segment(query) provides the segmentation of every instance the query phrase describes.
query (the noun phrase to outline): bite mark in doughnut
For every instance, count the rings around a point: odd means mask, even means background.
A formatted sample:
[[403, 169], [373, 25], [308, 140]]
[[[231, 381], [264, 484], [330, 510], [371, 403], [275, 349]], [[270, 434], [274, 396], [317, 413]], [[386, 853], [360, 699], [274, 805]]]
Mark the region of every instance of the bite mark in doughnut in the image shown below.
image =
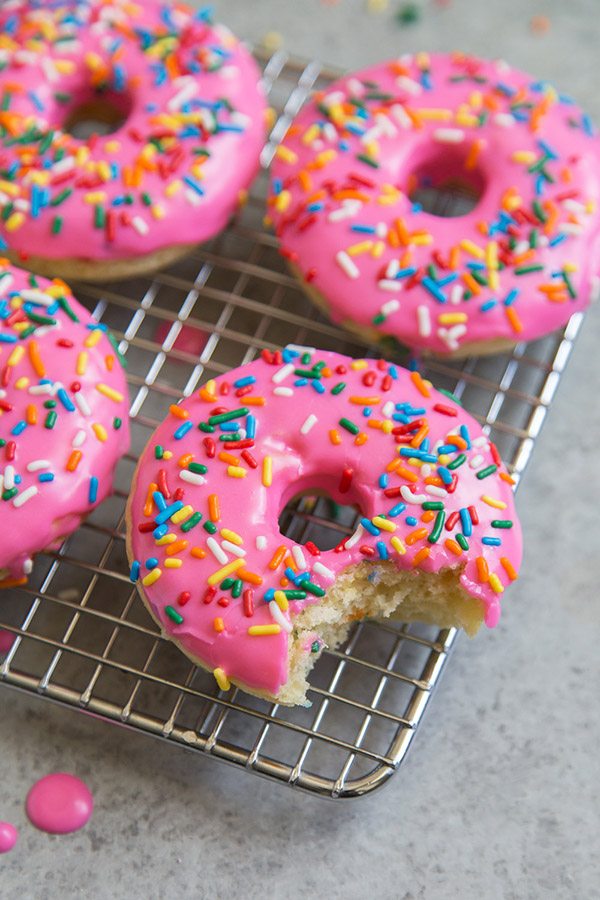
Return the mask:
[[[489, 62], [461, 54], [433, 55], [423, 53], [376, 66], [343, 78], [315, 96], [296, 117], [275, 157], [269, 210], [283, 253], [315, 302], [335, 320], [376, 342], [388, 335], [413, 348], [454, 355], [496, 352], [523, 340], [536, 339], [564, 325], [573, 312], [585, 308], [597, 281], [600, 245], [600, 145], [589, 118], [569, 99], [544, 82], [497, 62]], [[477, 199], [470, 213], [451, 218], [429, 214], [413, 199], [418, 189], [446, 187], [460, 181]]]
[[104, 326], [94, 321], [61, 280], [50, 282], [8, 265], [7, 260], [0, 260], [0, 520], [3, 526], [0, 547], [0, 588], [26, 582], [35, 553], [55, 547], [112, 489], [113, 470], [129, 444], [128, 403], [127, 390], [119, 354]]
[[[19, 0], [0, 7], [0, 238], [4, 252], [45, 274], [106, 280], [129, 275], [168, 263], [221, 230], [236, 209], [258, 168], [265, 127], [265, 105], [258, 68], [248, 52], [225, 27], [211, 23], [208, 11], [151, 0], [76, 0], [54, 3]], [[66, 130], [87, 115], [119, 126], [112, 134], [77, 138]]]
[[[521, 534], [514, 508], [511, 479], [482, 429], [451, 397], [435, 391], [421, 376], [379, 360], [354, 360], [336, 353], [289, 347], [281, 353], [264, 352], [262, 358], [207, 383], [197, 394], [172, 407], [140, 458], [127, 510], [127, 541], [132, 577], [163, 632], [197, 663], [213, 672], [222, 689], [234, 683], [252, 692], [285, 703], [304, 703], [307, 671], [324, 644], [339, 644], [356, 618], [391, 615], [477, 631], [482, 622], [495, 626], [504, 589], [516, 577], [521, 558]], [[302, 545], [281, 534], [277, 520], [288, 501], [301, 492], [324, 492], [341, 504], [356, 504], [362, 513], [359, 528], [332, 550], [322, 551], [312, 544]]]

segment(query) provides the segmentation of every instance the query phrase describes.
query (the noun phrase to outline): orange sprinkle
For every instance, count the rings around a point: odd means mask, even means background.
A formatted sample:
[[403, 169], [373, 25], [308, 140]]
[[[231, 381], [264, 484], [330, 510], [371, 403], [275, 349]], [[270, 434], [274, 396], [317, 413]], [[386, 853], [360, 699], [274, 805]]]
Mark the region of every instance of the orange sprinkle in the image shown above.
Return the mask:
[[220, 521], [221, 517], [220, 505], [218, 495], [214, 494], [210, 494], [208, 498], [209, 519], [213, 522], [217, 522]]
[[236, 575], [245, 582], [259, 586], [263, 583], [263, 579], [259, 574], [251, 572], [243, 568], [237, 569]]
[[476, 564], [478, 576], [478, 581], [481, 583], [485, 583], [489, 581], [489, 568], [487, 563], [484, 557], [480, 556], [476, 558]]
[[37, 422], [37, 410], [36, 406], [32, 404], [28, 404], [26, 408], [26, 420], [29, 425], [35, 425]]
[[454, 540], [449, 538], [444, 541], [445, 545], [447, 549], [455, 555], [458, 556], [462, 555], [462, 550], [458, 543]]
[[266, 402], [265, 398], [260, 396], [246, 396], [242, 399], [244, 400], [244, 405], [249, 406], [247, 405], [254, 406], [265, 406]]
[[153, 495], [158, 489], [158, 485], [155, 483], [150, 483], [147, 494], [143, 511], [144, 516], [148, 517], [152, 516], [154, 509], [154, 502]]
[[507, 557], [501, 557], [500, 561], [506, 573], [511, 581], [516, 580], [518, 576], [517, 572]]
[[278, 568], [278, 567], [284, 559], [287, 553], [287, 549], [284, 545], [280, 545], [275, 552], [271, 560], [268, 565], [268, 569], [274, 570]]
[[166, 553], [167, 556], [173, 556], [177, 554], [177, 553], [186, 549], [188, 545], [188, 540], [180, 540], [172, 543], [167, 546]]
[[425, 422], [415, 434], [411, 442], [411, 447], [418, 448], [422, 442], [429, 432], [429, 426]]
[[188, 453], [181, 456], [177, 463], [180, 468], [185, 469], [193, 461], [194, 457], [192, 453]]
[[215, 631], [219, 633], [224, 631], [225, 626], [224, 625], [223, 619], [220, 617], [216, 617], [213, 621], [213, 626]]
[[232, 454], [224, 451], [222, 451], [218, 454], [218, 458], [222, 461], [227, 463], [230, 465], [237, 466], [240, 462], [239, 458]]
[[402, 477], [406, 480], [412, 483], [416, 483], [419, 479], [418, 475], [410, 470], [401, 465], [399, 465], [396, 470], [398, 475]]
[[70, 455], [66, 465], [66, 470], [70, 472], [74, 472], [77, 468], [81, 460], [83, 454], [81, 450], [73, 450]]
[[360, 432], [356, 437], [354, 441], [355, 446], [360, 446], [364, 445], [367, 441], [368, 440], [368, 436], [364, 433]]
[[105, 362], [107, 371], [112, 372], [114, 367], [115, 358], [114, 355], [110, 354], [105, 357]]
[[447, 438], [447, 442], [453, 445], [462, 450], [467, 449], [467, 444], [465, 440], [461, 437], [457, 435], [449, 435]]
[[467, 273], [463, 273], [462, 277], [465, 284], [471, 293], [478, 296], [481, 292], [481, 288], [477, 281], [473, 278], [471, 274]]
[[485, 141], [481, 139], [476, 139], [471, 145], [465, 161], [464, 166], [467, 171], [471, 170], [475, 168], [480, 154], [485, 145]]
[[178, 405], [172, 404], [169, 408], [169, 412], [173, 415], [181, 419], [187, 419], [189, 416], [189, 412], [185, 409]]
[[435, 513], [431, 510], [426, 510], [421, 517], [421, 521], [424, 523], [428, 523], [432, 521], [435, 517]]
[[201, 559], [206, 557], [206, 552], [203, 548], [199, 547], [192, 547], [190, 553], [190, 555], [195, 558]]
[[430, 556], [431, 549], [428, 545], [420, 549], [415, 555], [412, 561], [413, 568], [417, 566]]
[[330, 429], [329, 432], [329, 438], [331, 443], [336, 446], [341, 444], [341, 437], [339, 431], [336, 429]]
[[424, 397], [429, 398], [431, 395], [430, 389], [419, 373], [417, 371], [413, 371], [410, 376], [413, 383], [417, 389]]
[[373, 397], [357, 396], [350, 396], [350, 402], [356, 405], [365, 406], [371, 406], [379, 404], [381, 398], [377, 396]]
[[516, 483], [515, 479], [512, 478], [509, 474], [504, 472], [499, 472], [499, 476], [502, 480], [511, 485], [515, 485]]
[[513, 330], [517, 333], [523, 332], [523, 325], [516, 311], [512, 306], [507, 306], [509, 307], [505, 307], [505, 313], [508, 320]]
[[37, 341], [32, 339], [29, 343], [28, 348], [30, 360], [36, 374], [40, 377], [44, 377], [46, 373], [45, 367], [41, 358]]
[[410, 546], [411, 546], [420, 540], [426, 537], [429, 533], [427, 529], [423, 527], [414, 530], [409, 533], [405, 538], [405, 543]]

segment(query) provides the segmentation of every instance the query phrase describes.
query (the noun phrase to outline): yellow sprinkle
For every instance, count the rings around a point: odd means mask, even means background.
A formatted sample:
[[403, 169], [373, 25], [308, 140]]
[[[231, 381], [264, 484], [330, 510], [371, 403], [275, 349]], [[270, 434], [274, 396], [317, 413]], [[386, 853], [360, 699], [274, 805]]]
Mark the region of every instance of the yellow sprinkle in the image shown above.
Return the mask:
[[78, 354], [76, 366], [76, 371], [77, 375], [82, 376], [85, 374], [87, 368], [88, 358], [88, 352], [83, 351]]
[[371, 521], [375, 526], [381, 530], [389, 532], [396, 532], [397, 527], [394, 523], [384, 518], [379, 516], [375, 516]]
[[84, 343], [85, 347], [91, 348], [97, 345], [101, 339], [102, 335], [102, 331], [99, 329], [93, 329], [89, 334]]
[[489, 575], [489, 582], [490, 586], [494, 592], [499, 594], [504, 592], [504, 588], [497, 574], [493, 573]]
[[169, 199], [176, 194], [181, 190], [183, 186], [183, 182], [179, 180], [173, 180], [165, 189], [165, 194]]
[[298, 159], [298, 155], [292, 150], [284, 145], [280, 145], [277, 149], [275, 155], [284, 162], [289, 164], [293, 164], [297, 163]]
[[184, 562], [180, 559], [175, 557], [172, 557], [165, 559], [164, 564], [165, 568], [180, 568]]
[[19, 186], [11, 182], [0, 180], [0, 191], [12, 197], [18, 197], [20, 193], [20, 189]]
[[101, 179], [106, 182], [112, 179], [112, 175], [111, 170], [108, 164], [105, 160], [100, 160], [97, 165], [97, 171]]
[[289, 604], [286, 596], [284, 592], [277, 589], [274, 593], [274, 599], [277, 604], [279, 608], [282, 612], [286, 612], [288, 610]]
[[117, 403], [121, 402], [125, 399], [122, 394], [109, 386], [103, 383], [97, 383], [96, 386], [96, 390], [103, 395]]
[[385, 243], [382, 241], [378, 241], [374, 243], [371, 252], [371, 256], [374, 258], [380, 258], [385, 250]]
[[226, 674], [222, 668], [218, 667], [213, 670], [213, 674], [220, 690], [226, 691], [230, 690], [231, 685], [229, 680]]
[[533, 164], [536, 160], [536, 156], [535, 152], [531, 151], [524, 150], [522, 151], [515, 151], [512, 155], [512, 160], [516, 162], [524, 164], [529, 165]]
[[230, 477], [239, 478], [243, 478], [247, 475], [247, 471], [244, 467], [229, 465], [227, 468], [227, 473]]
[[489, 269], [496, 270], [498, 267], [498, 244], [494, 241], [492, 241], [487, 244], [486, 249], [486, 264]]
[[[302, 142], [306, 145], [312, 143], [315, 139], [319, 137], [320, 131], [318, 124], [312, 124], [305, 132], [302, 138]], [[13, 187], [15, 185], [10, 185]]]
[[360, 371], [368, 368], [368, 362], [365, 360], [354, 360], [350, 365], [351, 370]]
[[404, 555], [406, 552], [406, 548], [404, 544], [401, 539], [394, 535], [390, 540], [391, 545], [396, 551], [400, 555]]
[[14, 367], [19, 364], [23, 357], [25, 353], [25, 349], [23, 345], [17, 345], [11, 353], [7, 361], [7, 366]]
[[13, 212], [9, 217], [5, 224], [6, 231], [13, 232], [19, 229], [23, 224], [25, 220], [25, 215], [21, 212]]
[[18, 378], [14, 385], [16, 389], [24, 390], [28, 387], [30, 382], [28, 377], [23, 376]]
[[172, 451], [168, 450], [165, 450], [163, 454], [163, 458], [164, 460], [168, 460], [172, 458], [173, 454]]
[[289, 190], [282, 190], [279, 194], [275, 196], [274, 200], [274, 204], [275, 208], [278, 212], [285, 212], [291, 202], [292, 196]]
[[164, 207], [160, 204], [154, 204], [151, 208], [151, 212], [153, 217], [158, 220], [163, 219], [165, 215], [165, 211]]
[[89, 192], [84, 195], [84, 202], [91, 205], [100, 204], [105, 203], [107, 195], [104, 191], [96, 191], [94, 192]]
[[482, 495], [481, 500], [491, 507], [498, 509], [507, 509], [507, 504], [500, 500], [493, 498], [488, 495]]
[[176, 535], [172, 533], [169, 533], [156, 540], [155, 543], [160, 546], [173, 543], [177, 540]]
[[93, 423], [92, 428], [96, 437], [100, 442], [106, 442], [108, 437], [106, 429], [101, 423]]
[[178, 524], [192, 515], [194, 511], [192, 505], [186, 505], [172, 515], [170, 521], [174, 524]]
[[271, 625], [260, 625], [250, 626], [247, 633], [250, 635], [260, 636], [269, 635], [275, 635], [280, 633], [281, 629], [280, 625], [273, 624]]
[[373, 245], [373, 241], [367, 240], [355, 244], [350, 246], [345, 249], [349, 256], [354, 256], [370, 251]]
[[245, 565], [245, 562], [243, 558], [237, 558], [210, 575], [207, 580], [208, 584], [212, 586], [222, 580], [229, 575]]
[[262, 475], [262, 482], [263, 486], [268, 487], [272, 486], [272, 476], [273, 472], [272, 467], [272, 456], [266, 456], [263, 458]]
[[468, 315], [465, 313], [443, 313], [438, 316], [438, 320], [439, 324], [444, 325], [449, 325], [463, 323], [468, 321]]
[[477, 258], [482, 260], [485, 259], [485, 254], [483, 250], [477, 245], [472, 241], [468, 239], [464, 239], [460, 241], [460, 247], [468, 253]]
[[156, 582], [161, 576], [162, 572], [160, 568], [153, 568], [142, 580], [142, 584], [145, 586], [150, 586]]
[[238, 546], [243, 545], [243, 539], [240, 535], [233, 531], [229, 529], [223, 528], [220, 533], [223, 538]]

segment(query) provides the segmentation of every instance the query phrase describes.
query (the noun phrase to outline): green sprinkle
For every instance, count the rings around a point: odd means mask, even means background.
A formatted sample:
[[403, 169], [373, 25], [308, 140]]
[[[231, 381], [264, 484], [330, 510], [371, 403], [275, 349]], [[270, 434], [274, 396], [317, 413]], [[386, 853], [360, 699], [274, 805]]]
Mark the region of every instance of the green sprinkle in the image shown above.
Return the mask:
[[55, 409], [57, 404], [55, 400], [48, 400], [43, 403], [44, 408], [49, 409]]
[[483, 479], [497, 471], [498, 466], [493, 464], [476, 473], [476, 477], [480, 480]]
[[422, 504], [422, 510], [443, 510], [443, 503], [440, 501], [427, 501]]
[[62, 191], [53, 198], [50, 202], [50, 207], [55, 207], [60, 205], [71, 196], [73, 192], [73, 188], [67, 188]]
[[145, 206], [152, 206], [153, 201], [149, 194], [147, 192], [143, 192], [141, 196], [142, 196], [142, 200]]
[[453, 470], [461, 466], [465, 462], [467, 458], [465, 454], [461, 454], [448, 464], [447, 467], [449, 470]]
[[62, 297], [57, 300], [58, 304], [73, 322], [78, 323], [79, 319], [64, 297]]
[[202, 513], [196, 512], [181, 525], [181, 531], [185, 533], [189, 532], [193, 528], [200, 522], [202, 518]]
[[104, 228], [105, 224], [105, 212], [103, 207], [99, 205], [95, 205], [94, 210], [94, 223], [95, 227], [99, 229]]
[[301, 590], [287, 590], [283, 592], [288, 600], [300, 600], [306, 598], [306, 592]]
[[49, 412], [44, 424], [46, 429], [53, 429], [56, 423], [57, 419], [57, 413], [54, 411]]
[[295, 369], [294, 372], [295, 375], [302, 378], [315, 379], [321, 378], [320, 371], [311, 370]]
[[339, 420], [339, 425], [345, 429], [352, 434], [355, 435], [359, 434], [360, 429], [355, 423], [344, 417]]
[[30, 336], [35, 333], [36, 329], [34, 325], [30, 325], [19, 333], [19, 339], [22, 341], [26, 339]]
[[168, 605], [165, 608], [165, 612], [168, 617], [176, 624], [181, 625], [184, 621], [184, 617], [176, 610], [172, 606]]
[[440, 510], [437, 515], [434, 524], [433, 528], [431, 532], [428, 537], [428, 541], [431, 543], [435, 543], [439, 540], [442, 530], [445, 521], [446, 515], [444, 510]]
[[384, 323], [386, 320], [385, 314], [379, 313], [372, 318], [372, 324], [376, 325], [380, 325]]
[[62, 230], [64, 219], [59, 216], [55, 216], [52, 222], [51, 230], [52, 234], [59, 234]]
[[236, 579], [229, 577], [223, 580], [220, 585], [220, 589], [225, 591], [230, 589], [235, 583]]
[[357, 154], [356, 159], [370, 166], [372, 168], [377, 169], [381, 168], [378, 162], [366, 154]]
[[115, 417], [113, 420], [113, 427], [115, 430], [119, 430], [122, 426], [122, 419], [119, 417]]
[[215, 431], [215, 427], [204, 422], [203, 422], [198, 425], [198, 428], [202, 431], [206, 433], [214, 433]]
[[320, 648], [320, 644], [319, 641], [314, 641], [311, 645], [311, 653], [315, 653], [319, 652]]
[[337, 395], [341, 393], [345, 389], [347, 385], [343, 382], [340, 382], [334, 386], [331, 390], [332, 395]]
[[234, 582], [231, 593], [233, 598], [236, 599], [240, 597], [242, 593], [243, 587], [243, 583], [241, 579], [235, 579]]
[[541, 204], [538, 200], [534, 200], [532, 204], [533, 211], [538, 219], [544, 224], [547, 220], [547, 215], [544, 210]]
[[576, 292], [571, 279], [568, 272], [567, 273], [564, 269], [561, 274], [567, 288], [569, 295], [572, 299], [576, 299]]
[[309, 352], [305, 353], [301, 356], [301, 361], [302, 365], [309, 365], [311, 361], [311, 356]]
[[325, 590], [309, 581], [305, 581], [301, 583], [305, 590], [318, 597], [321, 597], [325, 596], [326, 592]]
[[245, 406], [241, 408], [209, 417], [208, 424], [214, 426], [230, 421], [237, 418], [242, 418], [248, 415], [249, 411]]
[[469, 545], [466, 539], [462, 533], [456, 533], [456, 540], [460, 547], [465, 551], [469, 551]]
[[523, 266], [514, 269], [514, 274], [518, 276], [532, 273], [537, 272], [543, 271], [544, 266], [540, 264], [530, 264], [532, 265]]
[[160, 445], [155, 445], [154, 451], [156, 460], [160, 460], [163, 458], [164, 454], [164, 448]]
[[2, 499], [6, 501], [11, 499], [18, 494], [18, 488], [14, 487], [15, 488], [4, 490], [2, 494]]
[[219, 441], [227, 443], [228, 442], [238, 442], [241, 438], [241, 434], [238, 432], [234, 433], [230, 433], [219, 436]]
[[191, 462], [188, 466], [188, 470], [194, 473], [199, 474], [206, 474], [208, 470], [207, 466], [199, 463]]
[[445, 396], [449, 398], [462, 407], [462, 402], [456, 395], [451, 392], [447, 390], [442, 388], [438, 388], [439, 393], [441, 393]]
[[492, 520], [491, 525], [493, 528], [502, 529], [509, 529], [513, 527], [513, 523], [512, 520]]
[[[208, 533], [212, 535], [216, 533], [218, 530], [217, 526], [213, 523], [209, 521], [206, 521], [203, 526], [203, 527]], [[182, 525], [182, 529], [183, 531], [183, 527]]]

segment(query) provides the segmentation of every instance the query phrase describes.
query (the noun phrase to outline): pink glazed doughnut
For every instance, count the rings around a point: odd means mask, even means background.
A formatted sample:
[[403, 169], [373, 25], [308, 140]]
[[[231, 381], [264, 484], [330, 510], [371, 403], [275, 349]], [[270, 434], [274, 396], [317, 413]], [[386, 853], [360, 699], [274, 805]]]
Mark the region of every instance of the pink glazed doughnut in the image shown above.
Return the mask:
[[0, 588], [24, 582], [31, 570], [33, 554], [56, 547], [112, 489], [113, 469], [129, 445], [127, 389], [119, 355], [103, 325], [99, 325], [75, 299], [62, 280], [47, 281], [10, 266], [6, 260], [0, 260], [0, 520], [3, 529], [0, 544]]
[[[335, 320], [375, 342], [392, 337], [414, 349], [455, 356], [502, 351], [518, 342], [536, 339], [564, 325], [573, 313], [586, 307], [598, 279], [600, 223], [600, 161], [598, 140], [587, 115], [552, 87], [506, 65], [459, 54], [434, 56], [421, 52], [343, 78], [315, 96], [299, 114], [275, 156], [269, 211], [283, 252], [314, 301]], [[416, 189], [443, 187], [459, 182], [479, 198], [470, 213], [456, 217], [442, 217], [425, 212], [413, 199]]]
[[[258, 168], [265, 128], [265, 102], [256, 65], [249, 53], [225, 27], [211, 23], [208, 11], [154, 0], [67, 0], [50, 3], [45, 0], [10, 0], [0, 10], [0, 237], [11, 257], [44, 274], [102, 280], [121, 278], [168, 264], [220, 231], [237, 208]], [[117, 129], [111, 134], [80, 139], [68, 133], [75, 123], [88, 119], [104, 120]]]
[[[436, 391], [419, 375], [378, 360], [354, 360], [335, 353], [288, 347], [209, 382], [195, 395], [174, 406], [147, 445], [137, 468], [127, 513], [127, 539], [132, 577], [162, 631], [198, 664], [213, 672], [221, 689], [236, 684], [257, 695], [288, 704], [306, 703], [306, 674], [323, 646], [339, 644], [356, 618], [391, 615], [476, 632], [481, 624], [496, 625], [503, 589], [516, 578], [521, 559], [521, 534], [514, 507], [511, 479], [482, 429], [451, 397]], [[287, 502], [300, 493], [327, 492], [337, 503], [356, 504], [363, 514], [357, 530], [332, 550], [321, 551], [312, 543], [301, 545], [281, 534], [277, 521]]]

